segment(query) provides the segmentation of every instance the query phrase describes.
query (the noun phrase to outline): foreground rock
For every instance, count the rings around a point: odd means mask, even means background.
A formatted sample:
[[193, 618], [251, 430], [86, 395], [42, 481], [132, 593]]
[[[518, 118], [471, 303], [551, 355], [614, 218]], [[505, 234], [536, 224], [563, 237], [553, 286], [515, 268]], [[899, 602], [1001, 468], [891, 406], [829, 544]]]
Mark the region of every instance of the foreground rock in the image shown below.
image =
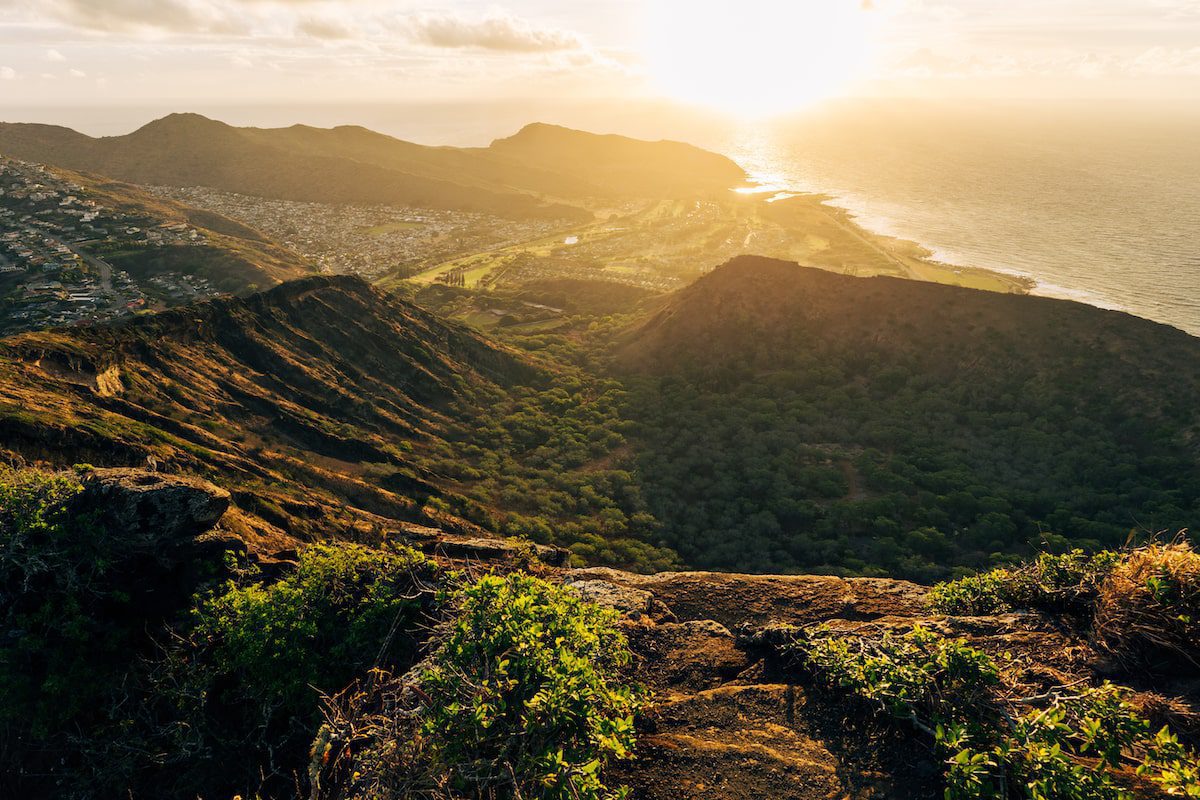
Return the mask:
[[101, 521], [111, 529], [126, 531], [132, 542], [136, 540], [146, 544], [166, 544], [193, 537], [211, 529], [229, 508], [232, 495], [227, 491], [201, 479], [126, 468], [92, 470], [84, 476], [84, 491], [79, 498], [80, 505], [99, 511]]

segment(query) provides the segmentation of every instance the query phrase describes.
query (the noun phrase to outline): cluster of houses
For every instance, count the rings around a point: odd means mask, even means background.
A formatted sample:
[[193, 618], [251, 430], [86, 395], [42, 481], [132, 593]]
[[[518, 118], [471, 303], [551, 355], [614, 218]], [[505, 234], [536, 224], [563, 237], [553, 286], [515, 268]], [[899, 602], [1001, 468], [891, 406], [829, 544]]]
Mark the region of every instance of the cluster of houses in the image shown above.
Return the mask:
[[133, 214], [110, 208], [88, 195], [88, 189], [44, 166], [0, 156], [0, 336], [31, 329], [110, 319], [133, 314], [162, 300], [179, 303], [217, 293], [206, 281], [172, 273], [158, 275], [144, 285], [104, 260], [106, 253], [179, 245], [198, 245], [206, 243], [205, 234], [183, 221]]
[[564, 223], [552, 220], [508, 220], [480, 213], [423, 208], [330, 204], [267, 199], [199, 187], [182, 188], [153, 187], [153, 193], [222, 214], [257, 229], [318, 265], [324, 273], [357, 274], [370, 280], [404, 267], [413, 272], [463, 254], [488, 250], [545, 236], [561, 228]]

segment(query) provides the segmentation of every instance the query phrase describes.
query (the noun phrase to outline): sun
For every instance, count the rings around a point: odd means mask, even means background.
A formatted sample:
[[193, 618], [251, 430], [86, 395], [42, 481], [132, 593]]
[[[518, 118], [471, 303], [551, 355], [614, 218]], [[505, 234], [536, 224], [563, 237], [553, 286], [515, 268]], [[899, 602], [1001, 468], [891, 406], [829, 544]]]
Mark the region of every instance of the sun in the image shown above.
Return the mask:
[[653, 0], [647, 8], [643, 57], [654, 88], [674, 99], [706, 106], [741, 116], [763, 116], [797, 110], [842, 93], [850, 83], [861, 77], [871, 61], [874, 17], [870, 0]]

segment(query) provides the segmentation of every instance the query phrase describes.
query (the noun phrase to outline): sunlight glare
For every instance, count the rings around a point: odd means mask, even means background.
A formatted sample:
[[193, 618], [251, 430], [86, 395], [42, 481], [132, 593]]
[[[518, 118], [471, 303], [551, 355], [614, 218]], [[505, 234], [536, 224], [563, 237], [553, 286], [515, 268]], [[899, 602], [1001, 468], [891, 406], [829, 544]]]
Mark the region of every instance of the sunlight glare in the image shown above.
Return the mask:
[[703, 105], [741, 116], [764, 116], [801, 109], [837, 95], [864, 73], [873, 55], [872, 36], [876, 14], [865, 0], [708, 0], [655, 0], [649, 7], [643, 56], [655, 87], [676, 100]]

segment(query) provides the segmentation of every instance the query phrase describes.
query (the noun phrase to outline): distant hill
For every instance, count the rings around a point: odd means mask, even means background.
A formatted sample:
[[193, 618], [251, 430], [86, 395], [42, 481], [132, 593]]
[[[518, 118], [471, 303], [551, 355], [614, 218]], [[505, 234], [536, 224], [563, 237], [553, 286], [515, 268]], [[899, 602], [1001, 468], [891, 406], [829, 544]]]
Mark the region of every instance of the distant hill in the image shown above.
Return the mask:
[[1167, 326], [1073, 302], [984, 292], [890, 278], [853, 278], [768, 259], [745, 257], [730, 262], [664, 301], [620, 346], [617, 369], [636, 389], [627, 414], [636, 421], [639, 474], [651, 508], [669, 533], [665, 542], [693, 565], [742, 569], [845, 569], [934, 578], [955, 565], [982, 567], [997, 553], [1029, 552], [1041, 543], [1119, 546], [1132, 530], [1143, 535], [1189, 527], [1200, 515], [1200, 340]]
[[194, 114], [172, 114], [125, 136], [92, 138], [63, 127], [0, 122], [0, 151], [13, 157], [107, 175], [134, 183], [173, 186], [202, 186], [265, 197], [316, 202], [407, 205], [491, 213], [516, 218], [588, 218], [581, 206], [590, 200], [673, 193], [689, 194], [724, 189], [745, 179], [744, 173], [728, 159], [681, 144], [641, 142], [619, 137], [599, 137], [547, 126], [533, 126], [488, 148], [462, 149], [416, 145], [356, 127], [322, 129], [300, 126], [282, 129], [238, 128]]
[[525, 127], [513, 137], [496, 140], [486, 152], [576, 179], [611, 196], [683, 194], [722, 192], [747, 181], [745, 172], [730, 159], [691, 145], [669, 141], [648, 142], [615, 135], [599, 135], [536, 122]]

